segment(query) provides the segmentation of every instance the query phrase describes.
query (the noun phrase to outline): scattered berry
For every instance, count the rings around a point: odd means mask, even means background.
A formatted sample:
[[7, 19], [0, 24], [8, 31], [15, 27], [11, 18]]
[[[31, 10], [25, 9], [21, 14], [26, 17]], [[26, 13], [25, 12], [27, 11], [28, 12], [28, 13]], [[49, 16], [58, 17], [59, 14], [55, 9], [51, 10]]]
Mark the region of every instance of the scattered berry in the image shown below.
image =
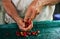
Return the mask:
[[27, 22], [25, 22], [25, 26], [26, 24], [25, 28], [26, 28], [31, 24], [31, 20], [30, 22], [28, 18]]
[[36, 31], [34, 32], [16, 32], [17, 37], [18, 36], [22, 36], [26, 37], [30, 35], [34, 35], [34, 36], [40, 33], [40, 31]]
[[31, 35], [31, 33], [29, 32], [27, 32], [27, 35]]
[[23, 36], [25, 37], [29, 36], [27, 34], [27, 32], [23, 32]]
[[16, 31], [16, 35], [19, 36], [20, 36], [20, 33]]
[[33, 32], [30, 34], [34, 35], [37, 35], [37, 32]]

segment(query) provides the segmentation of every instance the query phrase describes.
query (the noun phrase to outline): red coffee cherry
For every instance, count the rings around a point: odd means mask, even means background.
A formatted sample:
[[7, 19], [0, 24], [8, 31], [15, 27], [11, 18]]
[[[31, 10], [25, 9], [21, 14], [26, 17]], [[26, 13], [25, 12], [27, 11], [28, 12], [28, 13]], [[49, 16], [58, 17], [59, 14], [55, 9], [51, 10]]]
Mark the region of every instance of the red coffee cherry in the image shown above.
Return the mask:
[[26, 32], [20, 32], [21, 36], [27, 37], [28, 36]]
[[27, 35], [31, 35], [31, 33], [29, 32], [27, 32]]
[[37, 32], [32, 32], [32, 35], [37, 35]]
[[26, 28], [31, 24], [31, 20], [30, 22], [28, 21], [26, 22], [25, 23], [25, 28]]
[[27, 37], [28, 36], [27, 33], [28, 32], [23, 32], [24, 35], [22, 36]]
[[38, 31], [32, 32], [32, 35], [36, 35], [40, 33], [39, 29]]
[[16, 31], [16, 35], [19, 36], [20, 36], [20, 33]]

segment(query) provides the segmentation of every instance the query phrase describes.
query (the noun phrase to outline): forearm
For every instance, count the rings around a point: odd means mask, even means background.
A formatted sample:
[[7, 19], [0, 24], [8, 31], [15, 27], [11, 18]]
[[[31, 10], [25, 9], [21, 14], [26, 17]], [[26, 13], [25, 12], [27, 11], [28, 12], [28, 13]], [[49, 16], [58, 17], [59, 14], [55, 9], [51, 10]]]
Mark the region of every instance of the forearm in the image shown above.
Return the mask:
[[45, 0], [42, 2], [44, 5], [54, 5], [60, 3], [60, 0], [49, 0], [45, 1]]
[[7, 15], [8, 14], [17, 22], [19, 19], [20, 21], [20, 18], [17, 13], [18, 13], [15, 8], [11, 2], [11, 0], [10, 1], [6, 0], [1, 1], [3, 2], [3, 5], [6, 11], [7, 11]]
[[60, 0], [35, 0], [36, 2], [36, 6], [38, 7], [48, 5], [53, 5], [59, 3], [60, 3]]
[[36, 12], [40, 12], [41, 9], [46, 5], [54, 5], [60, 3], [60, 0], [34, 0], [31, 4], [32, 6], [33, 4], [33, 7], [38, 11]]
[[33, 0], [37, 3], [39, 3], [44, 5], [51, 4], [55, 4], [60, 3], [60, 0]]

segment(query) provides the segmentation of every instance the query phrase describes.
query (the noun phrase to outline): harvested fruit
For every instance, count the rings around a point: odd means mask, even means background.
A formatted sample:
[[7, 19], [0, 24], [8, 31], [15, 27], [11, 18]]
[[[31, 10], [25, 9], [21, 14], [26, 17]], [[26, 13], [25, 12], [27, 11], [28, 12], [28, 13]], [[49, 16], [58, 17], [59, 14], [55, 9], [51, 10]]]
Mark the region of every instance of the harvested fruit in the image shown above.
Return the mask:
[[30, 34], [34, 35], [37, 35], [37, 32], [33, 32]]
[[25, 37], [29, 36], [27, 34], [27, 32], [23, 32], [23, 36]]
[[39, 31], [34, 31], [36, 32], [31, 32], [32, 35], [36, 35], [41, 32]]
[[31, 21], [27, 21], [26, 23], [25, 21], [25, 28], [27, 28], [31, 23]]
[[16, 31], [16, 35], [19, 36], [20, 36], [20, 33]]
[[21, 36], [25, 36], [24, 37], [28, 36], [26, 32], [20, 32]]
[[30, 35], [34, 35], [34, 36], [39, 34], [40, 33], [39, 29], [38, 31], [32, 32], [23, 32], [25, 31], [21, 32], [16, 32], [17, 37], [18, 36], [21, 36], [26, 37]]
[[31, 35], [31, 32], [27, 32], [27, 35]]

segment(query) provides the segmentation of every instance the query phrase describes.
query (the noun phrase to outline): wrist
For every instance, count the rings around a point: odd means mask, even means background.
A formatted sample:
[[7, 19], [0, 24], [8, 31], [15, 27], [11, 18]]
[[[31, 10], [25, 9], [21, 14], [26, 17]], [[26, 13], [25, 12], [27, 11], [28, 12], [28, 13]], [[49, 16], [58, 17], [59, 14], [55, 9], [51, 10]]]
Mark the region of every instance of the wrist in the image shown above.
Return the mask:
[[31, 7], [37, 11], [37, 13], [39, 13], [41, 9], [39, 8], [41, 8], [45, 5], [44, 4], [41, 0], [38, 0], [34, 3], [36, 4]]
[[18, 23], [23, 19], [19, 17], [15, 17], [16, 24], [17, 23]]

